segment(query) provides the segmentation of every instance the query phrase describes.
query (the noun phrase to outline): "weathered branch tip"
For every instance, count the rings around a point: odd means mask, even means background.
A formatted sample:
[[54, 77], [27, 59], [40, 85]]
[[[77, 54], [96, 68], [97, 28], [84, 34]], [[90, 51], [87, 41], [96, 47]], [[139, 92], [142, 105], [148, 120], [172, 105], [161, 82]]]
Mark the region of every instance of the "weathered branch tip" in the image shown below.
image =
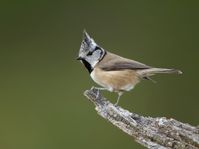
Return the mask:
[[89, 90], [85, 90], [84, 95], [96, 106], [95, 108], [99, 115], [101, 116], [120, 129], [134, 138], [137, 142], [146, 147], [150, 149], [199, 149], [199, 128], [178, 121], [174, 119], [168, 119], [164, 117], [159, 117], [155, 118], [142, 116], [129, 111], [122, 108], [113, 104], [106, 99], [101, 94], [98, 89], [93, 87]]

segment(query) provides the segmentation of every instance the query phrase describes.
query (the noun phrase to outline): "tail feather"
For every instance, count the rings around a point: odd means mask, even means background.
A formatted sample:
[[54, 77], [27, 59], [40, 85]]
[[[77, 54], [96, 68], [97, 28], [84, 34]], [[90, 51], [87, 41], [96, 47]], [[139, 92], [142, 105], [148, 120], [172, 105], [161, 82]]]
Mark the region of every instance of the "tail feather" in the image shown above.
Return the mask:
[[182, 74], [182, 71], [175, 69], [160, 68], [148, 68], [150, 69], [139, 70], [138, 72], [141, 76], [146, 77], [147, 76], [151, 76], [157, 73], [161, 73], [165, 74], [163, 73], [168, 74]]

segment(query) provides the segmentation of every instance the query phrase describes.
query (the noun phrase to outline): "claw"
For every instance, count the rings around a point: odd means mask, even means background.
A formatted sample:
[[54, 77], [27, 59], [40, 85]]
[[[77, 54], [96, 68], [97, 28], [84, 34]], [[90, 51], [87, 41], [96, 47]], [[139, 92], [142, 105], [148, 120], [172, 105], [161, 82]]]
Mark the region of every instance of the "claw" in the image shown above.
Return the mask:
[[100, 92], [98, 88], [96, 95], [97, 100], [99, 97], [99, 92]]

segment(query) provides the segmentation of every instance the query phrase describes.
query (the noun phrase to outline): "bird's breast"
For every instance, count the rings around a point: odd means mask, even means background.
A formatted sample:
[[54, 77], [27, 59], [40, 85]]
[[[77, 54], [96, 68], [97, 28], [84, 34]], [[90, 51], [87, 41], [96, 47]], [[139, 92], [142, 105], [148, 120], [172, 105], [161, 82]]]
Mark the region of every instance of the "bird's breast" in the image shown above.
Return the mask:
[[131, 70], [112, 71], [105, 71], [99, 68], [94, 68], [90, 75], [93, 80], [98, 84], [103, 87], [107, 88], [110, 91], [128, 91], [132, 89], [139, 81], [139, 77], [137, 75], [135, 71]]

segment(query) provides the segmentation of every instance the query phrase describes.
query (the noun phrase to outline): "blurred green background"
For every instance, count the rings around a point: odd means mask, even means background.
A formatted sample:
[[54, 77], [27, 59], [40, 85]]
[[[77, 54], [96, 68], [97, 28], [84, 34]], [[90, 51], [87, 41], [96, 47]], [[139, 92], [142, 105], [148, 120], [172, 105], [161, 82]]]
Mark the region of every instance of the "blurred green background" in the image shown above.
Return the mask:
[[[85, 68], [75, 59], [78, 53], [82, 36], [83, 29], [86, 29], [91, 36], [103, 47], [114, 53], [143, 62], [149, 65], [160, 67], [171, 67], [180, 69], [185, 73], [181, 76], [173, 75], [158, 75], [152, 78], [159, 82], [155, 84], [149, 81], [144, 81], [135, 88], [134, 90], [123, 95], [120, 104], [124, 108], [142, 115], [157, 117], [163, 116], [176, 119], [194, 125], [199, 124], [199, 91], [198, 93], [199, 73], [198, 67], [199, 61], [199, 41], [198, 32], [199, 20], [198, 1], [160, 1], [156, 0], [150, 1], [146, 0], [112, 1], [90, 1], [86, 0], [82, 1], [42, 1], [36, 0], [24, 1], [26, 0], [12, 1], [0, 1], [0, 107], [0, 149], [64, 149], [68, 148], [77, 149], [81, 148], [108, 149], [112, 148], [117, 149], [123, 148], [128, 149], [136, 148], [141, 149], [145, 148], [138, 144], [130, 137], [114, 127], [96, 114], [94, 107], [82, 94], [85, 90], [96, 84], [90, 78]], [[115, 102], [117, 95], [113, 93], [105, 92], [103, 94], [113, 102]]]

